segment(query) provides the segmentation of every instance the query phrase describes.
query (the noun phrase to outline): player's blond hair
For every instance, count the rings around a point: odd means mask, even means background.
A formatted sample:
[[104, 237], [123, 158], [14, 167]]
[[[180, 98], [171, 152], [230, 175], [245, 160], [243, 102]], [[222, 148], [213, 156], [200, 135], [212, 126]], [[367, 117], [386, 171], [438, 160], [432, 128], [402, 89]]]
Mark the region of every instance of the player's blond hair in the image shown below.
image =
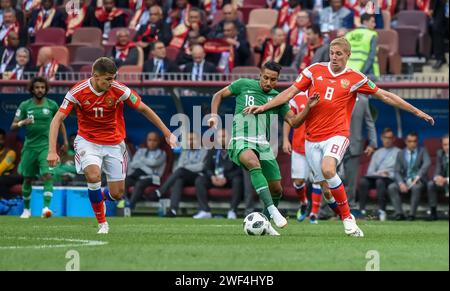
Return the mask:
[[351, 51], [351, 45], [348, 40], [344, 37], [338, 37], [340, 38], [336, 38], [330, 43], [330, 47], [335, 46], [339, 46], [344, 49], [344, 50], [346, 53], [350, 53]]

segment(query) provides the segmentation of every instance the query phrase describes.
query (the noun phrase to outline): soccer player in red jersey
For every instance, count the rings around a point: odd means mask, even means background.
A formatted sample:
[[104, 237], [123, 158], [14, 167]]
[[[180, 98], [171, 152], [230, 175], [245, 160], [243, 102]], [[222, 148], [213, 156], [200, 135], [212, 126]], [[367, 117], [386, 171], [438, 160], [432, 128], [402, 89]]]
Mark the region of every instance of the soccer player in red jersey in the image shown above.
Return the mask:
[[337, 38], [330, 43], [330, 63], [316, 63], [303, 70], [293, 85], [281, 93], [275, 98], [265, 105], [248, 107], [244, 112], [256, 114], [287, 102], [300, 92], [308, 90], [310, 96], [317, 93], [321, 96], [318, 104], [311, 110], [305, 120], [306, 132], [305, 150], [308, 163], [314, 174], [314, 181], [329, 188], [339, 207], [344, 226], [344, 230], [347, 235], [358, 237], [364, 236], [362, 230], [358, 227], [354, 218], [350, 213], [346, 192], [340, 178], [336, 173], [336, 169], [344, 154], [349, 144], [349, 130], [352, 110], [356, 100], [357, 93], [372, 95], [388, 104], [412, 113], [434, 126], [434, 121], [432, 117], [407, 102], [397, 95], [379, 88], [363, 74], [355, 70], [345, 67], [350, 56], [351, 48], [349, 42], [344, 38]]
[[[306, 210], [308, 201], [306, 196], [307, 190], [305, 181], [310, 178], [311, 171], [306, 159], [305, 152], [305, 143], [306, 137], [305, 124], [293, 129], [292, 144], [289, 140], [289, 136], [291, 127], [286, 121], [283, 128], [283, 151], [291, 155], [291, 177], [293, 180], [293, 184], [299, 199], [300, 207], [297, 213], [297, 221], [302, 222], [306, 217]], [[312, 205], [309, 217], [311, 224], [318, 224], [317, 220], [322, 199], [322, 194], [321, 185], [313, 183], [311, 201], [312, 199]], [[307, 92], [301, 92], [292, 98], [289, 102], [291, 109], [295, 114], [299, 114], [305, 108], [308, 101]], [[339, 216], [339, 211], [338, 206], [334, 198], [331, 194], [328, 188], [323, 189], [324, 197], [329, 207]]]
[[[125, 124], [123, 114], [124, 103], [142, 114], [162, 131], [168, 144], [172, 147], [176, 146], [177, 139], [164, 124], [154, 111], [142, 102], [140, 97], [124, 85], [114, 80], [117, 70], [116, 66], [111, 59], [103, 57], [96, 60], [93, 66], [93, 73], [91, 78], [77, 83], [66, 95], [57, 113], [51, 122], [49, 136], [49, 151], [47, 159], [50, 166], [55, 166], [59, 160], [56, 149], [57, 136], [60, 125], [75, 106], [77, 109], [78, 133], [74, 143], [75, 154], [75, 162], [78, 173], [84, 173], [87, 181], [89, 198], [99, 225], [98, 233], [108, 233], [109, 227], [105, 215], [105, 200], [117, 200], [122, 198], [125, 186], [124, 182], [127, 168], [127, 153], [124, 141], [125, 137]], [[101, 171], [102, 167], [106, 175], [109, 187], [101, 191]]]

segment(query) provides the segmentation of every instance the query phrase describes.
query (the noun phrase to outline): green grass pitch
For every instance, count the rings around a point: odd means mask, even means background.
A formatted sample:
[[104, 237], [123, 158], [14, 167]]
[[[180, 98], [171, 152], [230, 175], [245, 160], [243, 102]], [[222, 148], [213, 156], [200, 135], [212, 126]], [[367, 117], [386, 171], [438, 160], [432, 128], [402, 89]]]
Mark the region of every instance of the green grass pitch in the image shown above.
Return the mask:
[[[281, 270], [365, 270], [368, 263], [373, 257], [367, 256], [369, 251], [378, 251], [381, 270], [449, 270], [449, 221], [429, 222], [394, 222], [360, 221], [359, 225], [365, 232], [365, 238], [352, 238], [344, 235], [341, 221], [320, 221], [318, 225], [310, 225], [307, 221], [299, 223], [291, 218], [288, 229], [280, 230], [282, 237], [256, 237], [244, 235], [242, 228], [242, 220], [231, 221], [223, 219], [195, 220], [188, 218], [165, 219], [153, 217], [109, 218], [110, 233], [106, 235], [97, 235], [95, 218], [53, 218], [49, 219], [33, 218], [24, 221], [16, 217], [4, 217], [0, 218], [0, 270], [65, 270], [70, 258], [65, 258], [69, 250], [76, 250], [79, 254], [81, 270]], [[100, 242], [104, 245], [95, 245]]]

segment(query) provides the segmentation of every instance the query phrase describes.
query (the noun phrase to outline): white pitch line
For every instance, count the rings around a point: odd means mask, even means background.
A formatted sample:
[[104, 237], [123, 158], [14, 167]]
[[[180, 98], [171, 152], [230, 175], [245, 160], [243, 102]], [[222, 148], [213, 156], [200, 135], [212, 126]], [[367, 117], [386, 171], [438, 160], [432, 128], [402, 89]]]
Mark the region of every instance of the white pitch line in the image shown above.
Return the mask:
[[55, 238], [44, 238], [10, 237], [6, 237], [6, 239], [13, 239], [24, 240], [31, 239], [47, 241], [60, 241], [73, 242], [70, 244], [63, 244], [49, 245], [45, 244], [41, 245], [17, 246], [0, 246], [0, 250], [23, 249], [35, 249], [58, 248], [73, 247], [92, 246], [96, 246], [105, 245], [109, 243], [104, 241], [88, 240], [75, 239]]

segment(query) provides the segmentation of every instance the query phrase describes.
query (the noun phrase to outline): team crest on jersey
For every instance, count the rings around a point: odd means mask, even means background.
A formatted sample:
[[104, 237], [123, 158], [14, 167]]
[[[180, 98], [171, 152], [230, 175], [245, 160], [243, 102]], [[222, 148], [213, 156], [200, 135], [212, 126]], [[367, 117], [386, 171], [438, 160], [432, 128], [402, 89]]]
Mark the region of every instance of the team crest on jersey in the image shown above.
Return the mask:
[[43, 113], [44, 115], [48, 115], [50, 113], [49, 109], [45, 108], [43, 108]]
[[350, 83], [351, 82], [347, 79], [343, 79], [342, 78], [341, 83], [342, 88], [347, 89], [349, 87]]
[[109, 106], [114, 106], [114, 98], [110, 96], [106, 96], [108, 97], [105, 97], [105, 103]]

